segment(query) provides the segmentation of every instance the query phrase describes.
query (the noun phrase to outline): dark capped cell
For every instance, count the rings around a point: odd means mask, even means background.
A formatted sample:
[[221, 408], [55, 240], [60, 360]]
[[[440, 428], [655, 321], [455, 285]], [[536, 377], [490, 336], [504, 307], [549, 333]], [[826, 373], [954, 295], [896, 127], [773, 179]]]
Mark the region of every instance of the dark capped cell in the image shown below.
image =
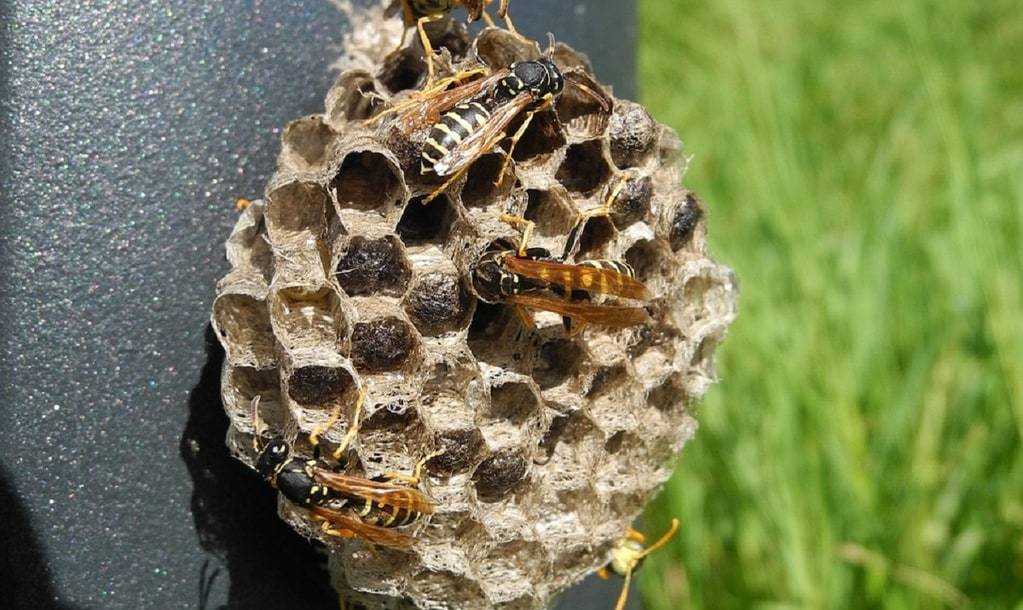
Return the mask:
[[494, 453], [482, 462], [476, 470], [473, 476], [473, 480], [480, 500], [490, 502], [499, 500], [508, 493], [525, 477], [528, 467], [525, 459], [519, 450], [513, 449], [506, 449]]
[[481, 433], [478, 429], [449, 430], [437, 434], [435, 438], [437, 449], [444, 449], [444, 453], [431, 459], [428, 463], [428, 468], [430, 472], [443, 475], [452, 475], [468, 471], [477, 462], [484, 445], [484, 440]]
[[359, 371], [381, 372], [399, 369], [408, 361], [416, 347], [415, 333], [407, 323], [397, 317], [388, 317], [366, 322], [361, 322], [355, 325], [352, 337], [352, 359]]
[[422, 275], [413, 287], [409, 294], [406, 304], [406, 311], [417, 328], [425, 335], [435, 335], [458, 330], [464, 326], [471, 303], [470, 295], [457, 276], [439, 272]]
[[389, 237], [370, 239], [357, 236], [352, 238], [347, 251], [337, 264], [336, 277], [339, 285], [348, 295], [362, 295], [386, 292], [397, 294], [404, 292], [410, 273], [404, 254], [396, 239]]
[[294, 369], [288, 381], [288, 394], [295, 402], [305, 405], [321, 405], [329, 403], [341, 397], [353, 382], [351, 374], [344, 368], [320, 366], [307, 366]]
[[634, 223], [644, 219], [649, 209], [653, 195], [653, 181], [651, 177], [629, 178], [618, 192], [613, 201], [610, 210], [610, 216], [613, 223], [619, 230], [623, 229]]
[[691, 193], [687, 193], [677, 209], [673, 218], [669, 234], [669, 239], [672, 250], [677, 251], [685, 246], [691, 239], [695, 229], [703, 215], [702, 205], [697, 197]]
[[611, 156], [613, 161], [618, 168], [623, 169], [635, 167], [641, 164], [654, 148], [656, 141], [657, 133], [656, 122], [641, 105], [630, 103], [618, 105], [611, 118], [609, 127]]

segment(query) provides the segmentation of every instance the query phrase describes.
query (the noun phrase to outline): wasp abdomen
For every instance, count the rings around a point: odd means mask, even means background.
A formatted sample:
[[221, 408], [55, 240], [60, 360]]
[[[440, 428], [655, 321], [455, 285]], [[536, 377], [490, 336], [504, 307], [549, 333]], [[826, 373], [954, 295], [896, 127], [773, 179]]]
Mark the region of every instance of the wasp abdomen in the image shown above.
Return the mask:
[[433, 127], [428, 135], [422, 155], [422, 169], [424, 173], [433, 171], [437, 163], [468, 137], [482, 127], [486, 125], [491, 115], [486, 106], [478, 101], [473, 101], [457, 105], [444, 115]]

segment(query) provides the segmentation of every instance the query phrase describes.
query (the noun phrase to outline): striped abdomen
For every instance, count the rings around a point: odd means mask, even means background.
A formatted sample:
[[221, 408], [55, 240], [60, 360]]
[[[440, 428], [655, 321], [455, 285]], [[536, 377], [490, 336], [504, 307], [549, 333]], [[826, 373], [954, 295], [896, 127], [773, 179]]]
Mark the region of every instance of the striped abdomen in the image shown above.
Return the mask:
[[621, 261], [606, 259], [596, 259], [578, 262], [578, 266], [583, 266], [614, 271], [631, 278], [635, 278], [635, 269], [630, 265]]
[[357, 515], [362, 522], [371, 525], [388, 528], [399, 527], [413, 523], [422, 517], [422, 513], [412, 510], [379, 503], [368, 499], [352, 500], [349, 504], [350, 509]]
[[603, 274], [584, 277], [575, 283], [574, 288], [601, 293], [619, 294], [626, 286], [626, 280], [635, 279], [636, 275], [634, 268], [630, 265], [621, 261], [605, 259], [579, 261], [578, 266], [600, 269], [617, 273], [619, 275]]
[[432, 128], [426, 140], [422, 154], [421, 168], [423, 173], [432, 172], [436, 164], [452, 150], [473, 133], [485, 125], [490, 118], [491, 113], [484, 105], [477, 101], [472, 101], [455, 106], [452, 110], [445, 114]]

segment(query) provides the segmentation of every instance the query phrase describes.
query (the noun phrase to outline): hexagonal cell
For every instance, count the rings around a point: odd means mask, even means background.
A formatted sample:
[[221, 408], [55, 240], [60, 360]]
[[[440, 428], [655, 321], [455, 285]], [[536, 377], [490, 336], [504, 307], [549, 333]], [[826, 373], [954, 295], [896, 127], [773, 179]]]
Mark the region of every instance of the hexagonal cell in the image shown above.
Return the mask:
[[613, 103], [601, 86], [584, 72], [577, 71], [569, 75], [565, 90], [559, 98], [556, 106], [558, 117], [569, 135], [576, 138], [592, 138], [601, 136], [608, 127], [612, 113]]
[[273, 189], [268, 196], [265, 215], [267, 230], [271, 240], [275, 245], [280, 246], [291, 243], [303, 244], [326, 235], [328, 225], [329, 195], [319, 184], [309, 181], [293, 180]]
[[491, 401], [490, 416], [497, 419], [505, 420], [519, 427], [536, 414], [542, 401], [528, 384], [521, 382], [507, 382], [502, 384], [491, 387]]
[[495, 502], [500, 500], [513, 490], [526, 476], [528, 472], [528, 463], [519, 449], [505, 449], [494, 453], [485, 459], [476, 469], [472, 477], [479, 499], [484, 502]]
[[313, 406], [320, 406], [330, 404], [342, 399], [347, 394], [354, 394], [355, 384], [351, 373], [343, 367], [311, 365], [295, 368], [286, 380], [287, 393], [290, 398], [300, 405]]
[[696, 228], [703, 216], [702, 206], [698, 198], [692, 193], [687, 193], [678, 206], [672, 218], [669, 234], [669, 242], [673, 251], [678, 251], [687, 245], [691, 239]]
[[366, 413], [362, 424], [361, 429], [367, 432], [378, 431], [378, 430], [395, 432], [407, 430], [419, 423], [418, 413], [412, 403], [402, 398], [397, 399], [384, 403], [372, 405], [367, 404], [364, 408]]
[[341, 349], [347, 330], [347, 320], [343, 311], [339, 295], [329, 287], [308, 287], [299, 286], [280, 289], [271, 298], [271, 318], [277, 340], [287, 348], [310, 346], [329, 346], [335, 349]]
[[328, 117], [331, 124], [338, 125], [350, 121], [361, 121], [369, 118], [379, 109], [383, 106], [383, 101], [376, 91], [373, 77], [367, 72], [360, 70], [352, 70], [341, 73], [328, 94], [326, 104]]
[[429, 471], [436, 474], [449, 476], [470, 471], [474, 467], [481, 461], [484, 444], [484, 440], [479, 429], [466, 429], [448, 430], [437, 433], [434, 437], [434, 444], [440, 449], [445, 449], [444, 453], [431, 459], [428, 463]]
[[683, 286], [683, 301], [686, 305], [685, 309], [689, 315], [681, 323], [685, 324], [684, 328], [688, 328], [693, 324], [709, 319], [730, 319], [734, 314], [733, 278], [729, 272], [722, 272], [720, 268], [711, 267], [691, 276], [686, 279]]
[[[622, 230], [633, 224], [646, 218], [650, 210], [654, 192], [653, 180], [650, 176], [634, 177], [627, 177], [617, 192], [610, 208], [610, 216], [614, 225], [618, 230]], [[613, 188], [618, 188], [616, 184]]]
[[542, 390], [548, 390], [562, 384], [577, 373], [582, 363], [587, 357], [585, 350], [575, 341], [564, 337], [546, 342], [540, 347], [538, 359], [533, 372], [533, 378]]
[[610, 366], [603, 366], [598, 368], [591, 381], [585, 395], [589, 399], [596, 399], [619, 387], [628, 380], [630, 376], [627, 368], [624, 363], [621, 363]]
[[421, 599], [436, 600], [443, 600], [452, 607], [463, 608], [483, 608], [487, 605], [485, 595], [478, 583], [468, 577], [452, 573], [429, 570], [424, 570], [419, 572], [412, 577], [411, 588]]
[[484, 207], [509, 194], [514, 185], [514, 166], [510, 165], [507, 173], [502, 176], [501, 171], [504, 166], [505, 155], [498, 153], [492, 153], [481, 156], [468, 171], [464, 186], [461, 191], [461, 197], [464, 204], [469, 207]]
[[290, 122], [285, 129], [282, 137], [284, 157], [300, 169], [307, 170], [319, 166], [325, 161], [327, 150], [335, 135], [332, 129], [325, 124], [323, 115], [312, 115]]
[[615, 165], [620, 169], [635, 167], [641, 165], [653, 150], [658, 136], [658, 124], [641, 105], [631, 102], [619, 102], [611, 118], [609, 128], [611, 157]]
[[427, 336], [435, 336], [463, 329], [468, 323], [472, 305], [472, 298], [459, 277], [444, 272], [435, 272], [422, 275], [418, 278], [406, 297], [405, 310], [411, 320], [420, 332]]
[[407, 245], [416, 245], [426, 243], [442, 243], [447, 240], [454, 222], [457, 218], [457, 213], [447, 194], [441, 194], [425, 206], [422, 202], [426, 195], [415, 197], [407, 203], [395, 231]]
[[535, 190], [527, 190], [527, 205], [523, 216], [536, 224], [535, 232], [539, 235], [552, 237], [565, 235], [575, 223], [577, 215], [574, 209], [570, 205], [566, 194], [557, 191]]
[[640, 240], [635, 243], [625, 252], [624, 259], [634, 270], [637, 278], [642, 281], [646, 281], [659, 272], [667, 261], [668, 255], [663, 246], [652, 240]]
[[374, 372], [394, 371], [403, 368], [419, 350], [419, 341], [416, 331], [404, 320], [392, 316], [355, 324], [352, 335], [352, 360], [359, 371]]
[[611, 169], [604, 157], [601, 140], [590, 140], [569, 146], [565, 160], [556, 172], [556, 178], [568, 191], [586, 196], [590, 196], [611, 177]]
[[588, 219], [579, 237], [576, 255], [576, 260], [582, 260], [610, 256], [609, 248], [616, 235], [616, 231], [609, 218], [601, 216]]
[[396, 165], [381, 153], [366, 150], [350, 152], [344, 159], [338, 172], [330, 184], [341, 208], [352, 208], [365, 211], [382, 209], [398, 203], [403, 198], [403, 191], [400, 171]]
[[274, 339], [266, 301], [247, 294], [235, 293], [222, 294], [215, 300], [213, 310], [213, 325], [227, 354], [228, 361], [238, 364], [257, 365], [263, 364], [268, 365], [274, 362]]
[[416, 89], [420, 81], [424, 79], [427, 73], [427, 67], [421, 49], [414, 46], [409, 46], [394, 51], [385, 58], [383, 65], [377, 76], [378, 80], [385, 88], [392, 95], [402, 91]]
[[242, 366], [229, 368], [224, 386], [224, 404], [234, 425], [241, 430], [251, 432], [254, 413], [252, 403], [256, 396], [260, 397], [261, 411], [260, 415], [270, 428], [277, 428], [282, 425], [281, 408], [272, 406], [280, 404], [280, 381], [277, 368], [263, 369]]
[[[513, 152], [513, 158], [517, 164], [526, 167], [542, 164], [567, 143], [565, 136], [556, 118], [555, 113], [546, 111], [536, 114], [517, 144]], [[509, 128], [508, 133], [513, 135], [520, 126], [516, 123]]]
[[539, 59], [540, 54], [539, 50], [535, 44], [527, 43], [520, 38], [503, 29], [487, 29], [473, 43], [474, 54], [493, 71], [509, 67], [513, 62]]
[[339, 259], [335, 273], [339, 285], [349, 296], [379, 294], [400, 295], [404, 293], [411, 273], [410, 266], [399, 239], [394, 236], [387, 236], [377, 239], [370, 239], [360, 236], [354, 236], [348, 243], [346, 250]]

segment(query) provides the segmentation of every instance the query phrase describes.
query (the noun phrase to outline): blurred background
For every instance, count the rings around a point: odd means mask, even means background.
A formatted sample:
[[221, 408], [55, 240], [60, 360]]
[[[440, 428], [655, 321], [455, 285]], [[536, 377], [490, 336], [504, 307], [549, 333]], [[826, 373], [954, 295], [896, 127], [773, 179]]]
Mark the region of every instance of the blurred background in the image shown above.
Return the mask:
[[678, 130], [693, 157], [686, 183], [708, 202], [714, 255], [736, 269], [743, 284], [739, 317], [718, 356], [720, 383], [697, 410], [702, 429], [684, 452], [676, 475], [647, 518], [645, 528], [658, 536], [677, 515], [683, 527], [670, 546], [651, 557], [639, 580], [650, 610], [722, 608], [1023, 608], [1023, 180], [1023, 12], [1018, 1], [861, 0], [853, 2], [716, 0], [639, 0], [639, 90], [653, 115]]

